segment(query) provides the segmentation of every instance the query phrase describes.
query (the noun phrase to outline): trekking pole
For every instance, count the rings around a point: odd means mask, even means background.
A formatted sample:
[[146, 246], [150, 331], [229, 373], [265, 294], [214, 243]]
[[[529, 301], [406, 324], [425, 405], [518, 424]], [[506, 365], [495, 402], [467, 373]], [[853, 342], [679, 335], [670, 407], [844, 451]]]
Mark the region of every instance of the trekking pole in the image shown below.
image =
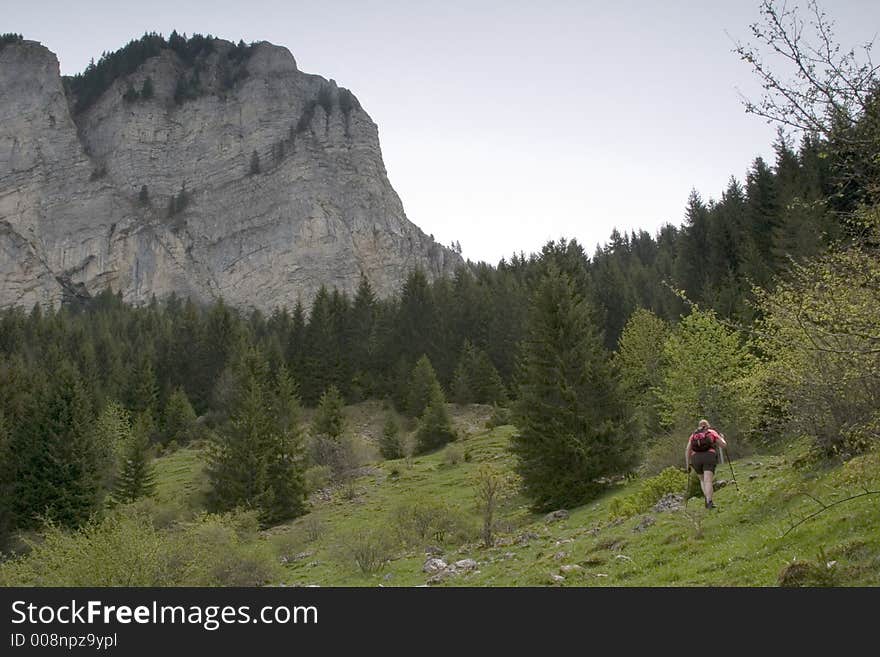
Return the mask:
[[736, 488], [739, 493], [740, 491], [738, 485], [732, 465], [732, 463], [728, 452], [727, 457], [727, 461], [729, 466], [731, 470], [732, 477]]
[[689, 466], [686, 461], [686, 474], [687, 472], [686, 481], [686, 485], [684, 495], [684, 509], [686, 512], [689, 498], [690, 484], [690, 472], [691, 470]]

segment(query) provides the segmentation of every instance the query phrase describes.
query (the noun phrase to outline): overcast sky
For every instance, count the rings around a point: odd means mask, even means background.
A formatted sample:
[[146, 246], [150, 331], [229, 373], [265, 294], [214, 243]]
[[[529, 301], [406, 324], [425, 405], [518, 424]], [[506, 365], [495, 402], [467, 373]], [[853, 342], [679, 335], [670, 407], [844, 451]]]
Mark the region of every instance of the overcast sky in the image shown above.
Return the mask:
[[[758, 87], [749, 69], [732, 51], [732, 38], [748, 39], [748, 25], [758, 19], [758, 0], [690, 1], [497, 0], [424, 2], [400, 0], [235, 0], [156, 0], [128, 3], [121, 0], [2, 0], [3, 32], [14, 31], [41, 42], [58, 55], [64, 75], [82, 71], [91, 58], [116, 49], [147, 31], [211, 34], [232, 40], [269, 41], [289, 48], [302, 71], [319, 74], [351, 89], [377, 124], [388, 174], [411, 220], [443, 243], [460, 240], [465, 258], [493, 262], [518, 251], [537, 251], [545, 241], [563, 236], [580, 240], [590, 252], [616, 228], [655, 230], [665, 222], [680, 224], [689, 191], [695, 188], [705, 199], [718, 197], [732, 174], [741, 179], [757, 154], [771, 159], [775, 128], [744, 112], [737, 90], [755, 96]], [[880, 3], [875, 0], [828, 0], [823, 4], [836, 22], [838, 40], [850, 47], [871, 39], [880, 29]]]

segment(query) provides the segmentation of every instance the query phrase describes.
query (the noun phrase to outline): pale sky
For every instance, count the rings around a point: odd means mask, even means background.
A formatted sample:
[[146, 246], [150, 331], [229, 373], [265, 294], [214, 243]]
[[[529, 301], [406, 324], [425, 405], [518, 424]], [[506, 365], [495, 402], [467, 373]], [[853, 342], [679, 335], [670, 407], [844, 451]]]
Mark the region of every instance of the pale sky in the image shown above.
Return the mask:
[[[459, 240], [466, 258], [494, 263], [516, 251], [537, 251], [549, 238], [576, 238], [590, 251], [607, 240], [613, 228], [655, 230], [665, 222], [681, 223], [689, 190], [696, 189], [705, 199], [719, 197], [731, 174], [742, 180], [755, 155], [771, 159], [775, 128], [744, 112], [737, 90], [752, 96], [760, 89], [748, 67], [733, 52], [733, 38], [748, 39], [748, 25], [758, 19], [758, 0], [692, 1], [501, 0], [424, 2], [400, 0], [252, 0], [125, 2], [121, 0], [0, 0], [4, 32], [13, 31], [41, 42], [58, 55], [63, 75], [81, 72], [91, 58], [119, 48], [148, 31], [210, 34], [231, 40], [268, 41], [289, 48], [304, 72], [319, 74], [351, 89], [378, 126], [385, 164], [410, 220], [445, 244]], [[826, 0], [823, 5], [836, 23], [838, 40], [849, 48], [869, 40], [880, 30], [880, 3], [875, 0]]]

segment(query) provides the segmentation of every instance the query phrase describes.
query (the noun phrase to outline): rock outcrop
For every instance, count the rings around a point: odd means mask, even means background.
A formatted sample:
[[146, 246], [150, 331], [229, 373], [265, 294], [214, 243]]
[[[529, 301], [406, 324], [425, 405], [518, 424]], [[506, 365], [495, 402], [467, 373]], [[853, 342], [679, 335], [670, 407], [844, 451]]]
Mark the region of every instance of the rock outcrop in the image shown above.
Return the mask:
[[[135, 305], [173, 292], [205, 302], [222, 296], [230, 304], [267, 310], [303, 301], [307, 306], [321, 284], [353, 293], [363, 272], [381, 297], [397, 292], [411, 269], [421, 267], [431, 279], [452, 272], [462, 258], [438, 244], [408, 220], [384, 169], [376, 126], [351, 93], [324, 78], [299, 71], [292, 55], [284, 48], [263, 42], [253, 45], [230, 83], [228, 62], [235, 45], [216, 39], [211, 52], [194, 64], [165, 48], [128, 75], [119, 76], [92, 102], [74, 112], [77, 98], [63, 84], [56, 55], [34, 41], [6, 44], [0, 51], [0, 306], [59, 305], [65, 298], [93, 295], [109, 286]], [[197, 93], [181, 94], [181, 81], [198, 79]], [[147, 98], [125, 92], [142, 89], [148, 77], [153, 91]]]

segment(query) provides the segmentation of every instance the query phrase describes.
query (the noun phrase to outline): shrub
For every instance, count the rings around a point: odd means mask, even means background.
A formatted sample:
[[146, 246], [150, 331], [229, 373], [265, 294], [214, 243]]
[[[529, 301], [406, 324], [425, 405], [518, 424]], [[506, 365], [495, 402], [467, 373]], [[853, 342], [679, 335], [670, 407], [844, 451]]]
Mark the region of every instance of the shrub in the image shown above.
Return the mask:
[[353, 564], [364, 574], [371, 574], [382, 570], [394, 555], [394, 540], [385, 528], [362, 528], [347, 534], [343, 539], [342, 555], [345, 560]]
[[415, 499], [400, 504], [392, 511], [390, 523], [395, 529], [400, 540], [405, 544], [417, 547], [423, 547], [429, 540], [442, 543], [447, 540], [467, 533], [464, 523], [456, 511], [444, 503], [439, 501], [423, 499]]
[[333, 473], [331, 467], [327, 465], [316, 465], [307, 469], [304, 475], [306, 491], [312, 493], [325, 488], [329, 485]]
[[683, 491], [688, 482], [686, 474], [678, 468], [669, 467], [656, 476], [642, 481], [633, 493], [613, 499], [609, 505], [609, 514], [614, 518], [624, 518], [644, 512], [651, 508], [660, 498], [669, 493], [679, 493]]
[[820, 549], [816, 561], [794, 559], [783, 567], [778, 576], [776, 584], [780, 587], [832, 587], [839, 586], [837, 562], [828, 559], [824, 551]]
[[444, 451], [443, 458], [445, 465], [452, 466], [459, 464], [463, 459], [463, 451], [458, 445], [448, 445]]
[[493, 405], [493, 410], [492, 414], [486, 423], [486, 429], [492, 429], [501, 426], [512, 424], [512, 413], [510, 409], [506, 407], [495, 405]]
[[149, 508], [139, 504], [121, 507], [102, 520], [93, 520], [72, 533], [53, 525], [46, 526], [40, 541], [32, 540], [30, 554], [0, 566], [0, 586], [247, 586], [264, 585], [277, 577], [277, 566], [268, 551], [255, 542], [253, 514], [206, 515], [168, 530], [161, 530], [153, 520]]

